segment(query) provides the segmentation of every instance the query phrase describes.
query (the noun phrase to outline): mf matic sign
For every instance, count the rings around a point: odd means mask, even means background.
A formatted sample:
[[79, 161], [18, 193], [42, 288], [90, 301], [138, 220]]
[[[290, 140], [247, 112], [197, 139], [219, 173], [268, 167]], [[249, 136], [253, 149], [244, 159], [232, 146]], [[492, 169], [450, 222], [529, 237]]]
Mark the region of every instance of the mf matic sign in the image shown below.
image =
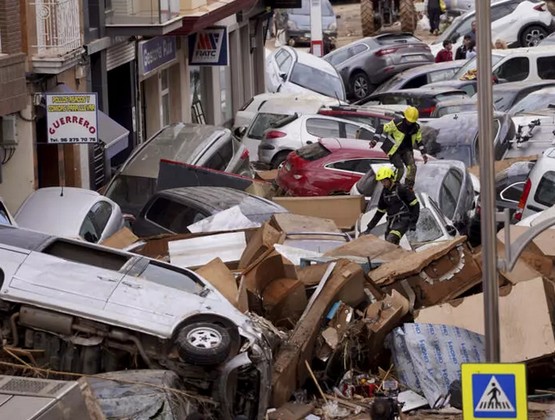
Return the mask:
[[228, 65], [228, 35], [226, 27], [213, 27], [193, 34], [188, 37], [189, 41], [189, 65], [214, 66], [224, 66]]
[[75, 94], [46, 94], [47, 118], [47, 142], [60, 144], [67, 143], [95, 143], [98, 141], [97, 122], [97, 93], [77, 93]]

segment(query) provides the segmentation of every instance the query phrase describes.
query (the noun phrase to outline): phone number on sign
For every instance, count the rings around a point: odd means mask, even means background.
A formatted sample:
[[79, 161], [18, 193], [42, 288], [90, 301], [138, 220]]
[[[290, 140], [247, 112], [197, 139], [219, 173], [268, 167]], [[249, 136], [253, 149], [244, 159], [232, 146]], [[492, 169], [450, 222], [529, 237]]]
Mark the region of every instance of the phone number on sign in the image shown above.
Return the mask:
[[93, 143], [98, 141], [95, 137], [83, 137], [61, 138], [51, 138], [53, 137], [49, 138], [49, 142], [54, 143]]

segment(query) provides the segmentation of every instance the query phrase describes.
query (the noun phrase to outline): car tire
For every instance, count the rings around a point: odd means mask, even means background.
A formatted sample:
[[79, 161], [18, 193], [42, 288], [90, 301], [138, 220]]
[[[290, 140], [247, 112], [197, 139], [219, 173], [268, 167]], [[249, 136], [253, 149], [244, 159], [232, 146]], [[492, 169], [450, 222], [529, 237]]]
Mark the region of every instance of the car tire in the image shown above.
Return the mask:
[[363, 99], [368, 96], [371, 92], [371, 85], [368, 77], [366, 73], [360, 71], [356, 73], [351, 77], [350, 86], [350, 90], [352, 95], [355, 100], [359, 100]]
[[531, 25], [523, 29], [519, 37], [519, 42], [521, 47], [532, 47], [537, 46], [540, 41], [544, 39], [548, 35], [548, 31], [543, 27], [539, 25]]
[[281, 164], [285, 161], [290, 152], [291, 151], [282, 151], [275, 155], [271, 162], [271, 165], [272, 169], [278, 169]]
[[401, 32], [408, 32], [413, 33], [416, 29], [417, 25], [417, 14], [416, 9], [414, 4], [414, 0], [400, 0], [399, 5], [399, 17], [401, 25]]
[[293, 47], [297, 46], [296, 45], [296, 40], [293, 38], [289, 38], [287, 42], [288, 46]]
[[364, 37], [372, 36], [376, 32], [376, 28], [374, 19], [373, 0], [361, 0], [360, 6], [361, 12], [361, 20], [362, 32]]
[[228, 358], [231, 348], [231, 337], [227, 329], [217, 324], [197, 322], [186, 326], [181, 329], [178, 334], [175, 342], [180, 358], [185, 362], [201, 366], [211, 366], [220, 364]]

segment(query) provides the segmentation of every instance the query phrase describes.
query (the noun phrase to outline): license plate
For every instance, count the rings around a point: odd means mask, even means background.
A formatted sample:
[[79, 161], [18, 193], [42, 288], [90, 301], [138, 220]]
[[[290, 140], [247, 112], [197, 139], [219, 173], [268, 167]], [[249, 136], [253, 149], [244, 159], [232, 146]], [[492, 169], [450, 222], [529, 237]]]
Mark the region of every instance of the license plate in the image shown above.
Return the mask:
[[409, 55], [411, 56], [406, 56], [402, 57], [402, 62], [416, 62], [425, 61], [425, 57], [421, 55]]

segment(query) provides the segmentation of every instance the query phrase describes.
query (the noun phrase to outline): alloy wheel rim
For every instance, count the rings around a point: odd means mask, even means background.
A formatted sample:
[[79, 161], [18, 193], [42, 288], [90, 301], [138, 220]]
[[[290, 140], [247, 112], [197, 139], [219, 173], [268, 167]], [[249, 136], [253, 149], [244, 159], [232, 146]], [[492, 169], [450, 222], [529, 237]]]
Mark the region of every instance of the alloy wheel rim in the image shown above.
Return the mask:
[[217, 330], [209, 328], [203, 327], [198, 327], [200, 328], [195, 328], [188, 333], [186, 338], [189, 343], [193, 346], [197, 348], [206, 349], [212, 349], [218, 347], [222, 342], [222, 336]]

